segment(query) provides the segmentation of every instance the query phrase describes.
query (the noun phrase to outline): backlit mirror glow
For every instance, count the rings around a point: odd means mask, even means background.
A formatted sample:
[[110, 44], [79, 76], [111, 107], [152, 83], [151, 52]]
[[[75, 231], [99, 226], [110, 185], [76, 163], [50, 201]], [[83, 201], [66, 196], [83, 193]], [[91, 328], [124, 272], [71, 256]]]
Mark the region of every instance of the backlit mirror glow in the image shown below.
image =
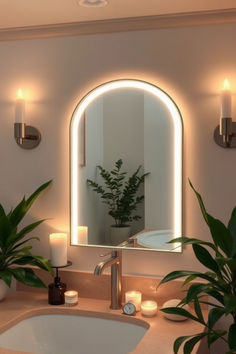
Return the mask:
[[[168, 239], [182, 236], [182, 118], [176, 105], [169, 95], [159, 88], [149, 83], [137, 80], [118, 80], [103, 84], [97, 87], [83, 97], [76, 107], [72, 116], [70, 128], [70, 159], [71, 167], [70, 171], [71, 235], [71, 244], [113, 248], [118, 247], [133, 249], [181, 252], [181, 247], [176, 244], [165, 244]], [[143, 190], [139, 193], [144, 194], [143, 207], [138, 210], [142, 217], [141, 221], [136, 224], [140, 226], [132, 226], [133, 230], [128, 238], [116, 243], [110, 241], [106, 230], [101, 227], [107, 224], [106, 216], [107, 212], [98, 196], [86, 183], [89, 178], [101, 183], [96, 166], [99, 164], [110, 170], [114, 167], [115, 163], [120, 157], [123, 161], [124, 170], [132, 174], [138, 166], [142, 166], [141, 171], [151, 173], [144, 179]], [[130, 125], [130, 146], [134, 148], [133, 159], [129, 159], [132, 149], [125, 147], [125, 135], [121, 132], [127, 132]], [[124, 108], [128, 100], [132, 101], [126, 113], [120, 113], [118, 108]], [[158, 145], [161, 140], [164, 145], [159, 150]], [[100, 156], [97, 160], [91, 161], [96, 154]], [[95, 231], [101, 233], [96, 240]], [[122, 153], [122, 148], [127, 151], [127, 156]], [[114, 145], [118, 145], [118, 151], [114, 151]], [[114, 102], [121, 102], [116, 107]], [[98, 146], [102, 146], [100, 154]], [[119, 101], [122, 96], [125, 101]], [[111, 145], [106, 145], [109, 139]], [[162, 216], [163, 209], [166, 215]], [[122, 135], [117, 135], [120, 130]]]

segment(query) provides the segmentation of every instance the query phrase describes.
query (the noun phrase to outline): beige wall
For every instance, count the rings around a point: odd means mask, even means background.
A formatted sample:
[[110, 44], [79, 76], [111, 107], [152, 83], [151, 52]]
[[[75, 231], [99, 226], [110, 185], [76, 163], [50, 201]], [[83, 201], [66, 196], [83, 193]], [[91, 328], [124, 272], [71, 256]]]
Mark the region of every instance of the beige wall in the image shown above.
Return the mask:
[[[218, 218], [227, 219], [235, 203], [236, 190], [235, 185], [235, 150], [223, 150], [212, 141], [212, 134], [219, 117], [219, 94], [221, 83], [226, 75], [236, 90], [236, 48], [235, 44], [236, 24], [210, 26], [159, 30], [39, 40], [0, 42], [0, 164], [1, 168], [0, 189], [0, 201], [8, 208], [16, 203], [24, 193], [29, 194], [41, 183], [53, 177], [53, 184], [35, 204], [27, 220], [31, 221], [35, 218], [50, 218], [37, 230], [42, 243], [35, 243], [35, 250], [44, 255], [49, 256], [48, 233], [58, 230], [68, 231], [69, 225], [69, 124], [71, 115], [78, 100], [89, 90], [98, 84], [116, 78], [140, 78], [161, 87], [172, 96], [182, 113], [184, 124], [184, 180], [183, 185], [184, 207], [184, 235], [209, 238], [207, 229], [203, 222], [195, 199], [187, 183], [188, 176], [203, 196], [208, 210]], [[124, 272], [149, 275], [162, 275], [174, 269], [197, 267], [190, 249], [185, 249], [183, 254], [173, 254], [124, 251]], [[37, 149], [30, 151], [20, 149], [15, 143], [13, 137], [14, 102], [16, 91], [20, 86], [28, 96], [27, 121], [38, 126], [42, 134], [42, 143]], [[82, 270], [92, 270], [99, 258], [100, 249], [93, 249], [70, 247], [69, 257], [73, 262], [73, 267]], [[235, 100], [233, 112], [236, 111]]]

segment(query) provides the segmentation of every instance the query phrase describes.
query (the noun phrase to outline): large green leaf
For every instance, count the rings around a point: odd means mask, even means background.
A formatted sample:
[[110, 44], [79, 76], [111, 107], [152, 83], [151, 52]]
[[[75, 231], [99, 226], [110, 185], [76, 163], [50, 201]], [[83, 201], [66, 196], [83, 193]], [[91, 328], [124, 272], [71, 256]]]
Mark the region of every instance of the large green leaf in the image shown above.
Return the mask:
[[229, 348], [232, 349], [236, 350], [236, 324], [232, 324], [229, 329], [228, 338]]
[[190, 354], [192, 351], [195, 345], [202, 339], [207, 335], [207, 333], [203, 333], [205, 332], [199, 334], [193, 335], [195, 336], [187, 341], [186, 342], [183, 349], [184, 354]]
[[7, 216], [6, 215], [2, 215], [0, 218], [0, 248], [5, 249], [5, 247], [7, 240], [11, 235], [13, 230], [12, 226]]
[[193, 244], [192, 246], [196, 257], [199, 261], [201, 263], [206, 267], [221, 276], [221, 274], [218, 265], [209, 252], [203, 247], [197, 244]]
[[222, 306], [221, 308], [217, 307], [218, 308], [214, 308], [210, 309], [208, 316], [208, 325], [210, 329], [212, 329], [217, 321], [224, 315], [225, 315], [225, 310]]
[[41, 185], [26, 201], [24, 197], [22, 200], [9, 215], [10, 220], [11, 224], [15, 227], [18, 225], [32, 205], [35, 200], [39, 195], [52, 181], [51, 180]]
[[216, 219], [208, 214], [209, 225], [212, 237], [213, 240], [216, 246], [218, 246], [229, 258], [232, 254], [233, 248], [233, 240], [230, 232], [226, 227], [220, 220]]
[[206, 280], [208, 280], [211, 284], [212, 282], [215, 286], [219, 286], [219, 282], [217, 281], [212, 277], [206, 273], [202, 273], [191, 271], [179, 270], [181, 271], [174, 271], [166, 275], [161, 281], [158, 285], [159, 286], [164, 283], [177, 279], [184, 277], [193, 276]]
[[194, 309], [197, 316], [202, 323], [206, 323], [205, 322], [202, 312], [200, 305], [199, 300], [200, 299], [196, 298], [194, 300]]
[[4, 209], [2, 205], [0, 203], [0, 217], [3, 216], [5, 216], [6, 215]]
[[192, 302], [191, 301], [196, 299], [199, 295], [202, 295], [207, 294], [212, 291], [213, 287], [211, 284], [195, 283], [189, 287], [189, 288], [187, 292], [186, 299], [186, 303]]
[[231, 217], [228, 224], [228, 229], [230, 230], [233, 240], [233, 255], [235, 255], [236, 251], [236, 208], [235, 206], [232, 212]]
[[42, 282], [38, 276], [36, 276], [33, 270], [29, 268], [23, 268], [19, 267], [21, 268], [14, 268], [10, 269], [10, 270], [12, 274], [16, 279], [18, 281], [24, 284], [29, 286], [42, 288], [46, 288], [46, 285]]
[[216, 247], [213, 243], [201, 240], [195, 238], [191, 238], [183, 236], [183, 237], [174, 238], [167, 243], [177, 243], [179, 242], [183, 244], [184, 245], [192, 245], [194, 244], [205, 245], [211, 248], [217, 253], [218, 251]]
[[27, 234], [32, 231], [39, 225], [44, 221], [45, 221], [45, 219], [33, 223], [25, 227], [19, 232], [15, 234], [12, 234], [7, 240], [6, 244], [8, 247], [14, 245], [15, 243], [19, 241], [27, 235], [25, 234]]
[[25, 255], [27, 256], [22, 256], [14, 260], [14, 264], [21, 265], [32, 265], [37, 266], [42, 269], [46, 270], [52, 274], [53, 276], [54, 274], [54, 272], [52, 268], [51, 267], [50, 262], [46, 259], [40, 256], [30, 255]]
[[175, 340], [173, 348], [174, 350], [174, 354], [177, 354], [180, 348], [180, 347], [185, 340], [193, 336], [191, 335], [187, 335], [189, 336], [183, 336], [179, 337]]
[[198, 200], [199, 205], [203, 216], [207, 224], [209, 225], [208, 215], [205, 208], [201, 195], [196, 191], [191, 182], [189, 178], [189, 183], [195, 194]]
[[11, 286], [11, 282], [12, 274], [8, 269], [4, 269], [6, 270], [0, 271], [0, 279], [2, 279], [8, 286], [9, 287]]
[[220, 330], [214, 330], [213, 332], [209, 332], [208, 335], [208, 347], [217, 340], [223, 337], [227, 332], [228, 331]]
[[40, 186], [35, 192], [30, 195], [30, 196], [26, 201], [27, 206], [27, 210], [29, 209], [35, 200], [43, 190], [44, 190], [51, 184], [52, 180], [49, 180], [49, 181]]
[[189, 181], [190, 185], [193, 190], [194, 191], [199, 203], [200, 208], [203, 216], [210, 229], [212, 238], [214, 242], [214, 244], [222, 250], [227, 256], [231, 256], [233, 249], [233, 240], [230, 232], [220, 220], [216, 219], [206, 212], [206, 210], [201, 196], [195, 189], [192, 184], [190, 180]]
[[225, 309], [225, 313], [228, 314], [234, 311], [235, 313], [236, 311], [236, 297], [235, 295], [227, 294], [224, 297]]
[[160, 310], [165, 313], [169, 314], [173, 314], [185, 317], [193, 320], [200, 323], [205, 324], [199, 318], [193, 315], [188, 311], [180, 307], [169, 307], [165, 308], [161, 308]]

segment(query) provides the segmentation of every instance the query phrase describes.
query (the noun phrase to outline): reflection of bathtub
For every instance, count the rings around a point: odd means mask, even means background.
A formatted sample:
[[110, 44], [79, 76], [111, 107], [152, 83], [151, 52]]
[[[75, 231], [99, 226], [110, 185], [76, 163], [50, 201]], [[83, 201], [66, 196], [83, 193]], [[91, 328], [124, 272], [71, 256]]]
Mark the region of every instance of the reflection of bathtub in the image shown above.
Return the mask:
[[149, 231], [138, 234], [136, 238], [137, 240], [137, 244], [143, 247], [148, 248], [152, 248], [163, 250], [168, 250], [168, 251], [172, 250], [176, 250], [175, 248], [180, 245], [176, 243], [172, 244], [171, 244], [166, 243], [171, 240], [173, 238], [173, 234], [172, 230], [155, 230], [153, 231]]

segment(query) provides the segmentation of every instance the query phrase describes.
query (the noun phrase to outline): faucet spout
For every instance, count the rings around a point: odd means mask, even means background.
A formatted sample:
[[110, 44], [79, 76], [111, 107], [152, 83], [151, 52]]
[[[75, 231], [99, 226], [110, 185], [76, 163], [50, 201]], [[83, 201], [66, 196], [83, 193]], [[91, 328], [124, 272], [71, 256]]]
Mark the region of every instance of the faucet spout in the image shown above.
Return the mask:
[[121, 308], [122, 292], [122, 275], [121, 260], [122, 255], [121, 251], [113, 251], [110, 258], [102, 262], [101, 262], [95, 267], [94, 271], [94, 275], [96, 275], [100, 276], [107, 267], [111, 267], [111, 303], [110, 308], [113, 309], [117, 309]]
[[95, 268], [94, 271], [94, 275], [101, 275], [105, 269], [112, 265], [117, 263], [117, 259], [112, 256], [110, 258], [104, 261], [99, 263]]

